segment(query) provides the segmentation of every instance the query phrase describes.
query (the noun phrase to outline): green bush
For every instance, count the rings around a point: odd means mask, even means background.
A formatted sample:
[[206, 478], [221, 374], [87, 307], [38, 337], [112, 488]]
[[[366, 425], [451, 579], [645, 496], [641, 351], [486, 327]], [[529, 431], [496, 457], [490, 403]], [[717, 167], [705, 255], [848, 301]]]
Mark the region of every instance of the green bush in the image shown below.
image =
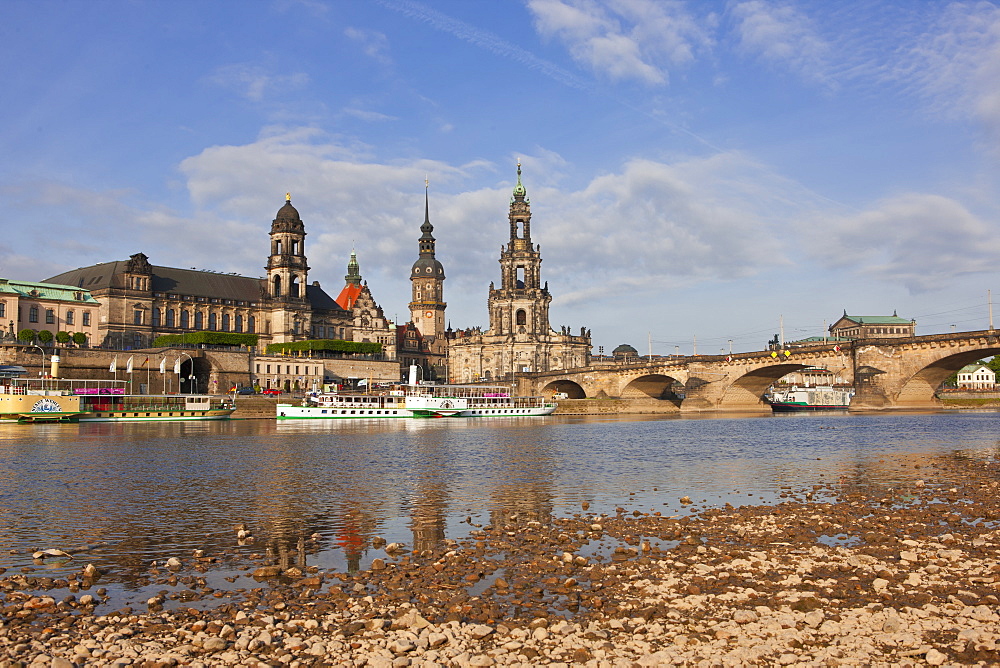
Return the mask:
[[26, 327], [18, 332], [17, 339], [25, 343], [29, 343], [33, 341], [36, 335], [35, 331]]
[[63, 331], [56, 332], [55, 338], [57, 342], [63, 345], [69, 343], [71, 339], [71, 335], [67, 332]]
[[277, 354], [295, 352], [318, 352], [325, 351], [364, 355], [374, 355], [382, 353], [382, 343], [359, 342], [330, 339], [314, 340], [268, 344], [266, 348], [266, 354]]
[[52, 342], [54, 337], [52, 333], [48, 330], [42, 330], [37, 333], [38, 340], [44, 345], [48, 345]]
[[84, 345], [87, 340], [86, 334], [82, 332], [75, 332], [72, 336], [73, 342], [78, 345]]
[[258, 335], [227, 332], [200, 331], [176, 335], [163, 335], [156, 338], [153, 343], [153, 347], [168, 347], [172, 346], [205, 344], [210, 345], [221, 345], [253, 347], [258, 344]]

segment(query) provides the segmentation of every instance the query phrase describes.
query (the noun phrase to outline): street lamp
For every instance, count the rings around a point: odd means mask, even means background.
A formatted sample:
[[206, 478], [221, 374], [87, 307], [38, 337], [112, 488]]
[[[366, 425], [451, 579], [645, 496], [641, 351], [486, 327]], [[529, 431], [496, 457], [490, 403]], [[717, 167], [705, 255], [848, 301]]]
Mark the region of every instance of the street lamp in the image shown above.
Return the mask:
[[40, 377], [44, 377], [44, 372], [46, 365], [45, 355], [44, 351], [40, 346], [36, 345], [31, 345], [30, 348], [37, 348], [40, 352], [42, 359], [39, 374]]
[[[179, 355], [183, 355], [188, 357], [189, 361], [191, 361], [191, 372], [189, 378], [189, 394], [194, 394], [191, 390], [191, 383], [194, 379], [194, 371], [193, 358], [188, 354], [183, 352], [179, 352]], [[180, 386], [184, 379], [178, 373], [179, 379], [179, 390], [181, 389]]]

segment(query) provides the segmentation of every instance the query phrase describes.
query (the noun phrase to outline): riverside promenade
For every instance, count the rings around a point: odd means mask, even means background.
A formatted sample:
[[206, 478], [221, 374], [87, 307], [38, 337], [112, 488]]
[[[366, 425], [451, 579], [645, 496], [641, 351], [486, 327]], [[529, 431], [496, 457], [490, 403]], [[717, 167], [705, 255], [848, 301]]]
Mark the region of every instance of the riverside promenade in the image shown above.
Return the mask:
[[[843, 480], [783, 492], [780, 504], [697, 509], [689, 515], [664, 517], [655, 511], [594, 514], [584, 502], [576, 513], [545, 518], [526, 513], [502, 514], [459, 541], [446, 539], [433, 549], [414, 551], [401, 544], [375, 541], [370, 569], [333, 573], [308, 565], [311, 546], [320, 536], [303, 540], [295, 552], [277, 557], [262, 549], [248, 558], [233, 549], [210, 555], [201, 551], [149, 567], [147, 576], [165, 592], [130, 608], [97, 611], [103, 599], [102, 574], [86, 566], [64, 578], [47, 577], [43, 566], [0, 575], [0, 666], [282, 666], [424, 666], [557, 665], [617, 666], [868, 665], [875, 666], [996, 665], [1000, 658], [1000, 568], [997, 564], [1000, 470], [996, 461], [930, 454], [907, 462], [921, 477], [894, 488], [855, 487]], [[212, 570], [223, 567], [253, 574], [255, 585], [229, 590], [207, 584]]]

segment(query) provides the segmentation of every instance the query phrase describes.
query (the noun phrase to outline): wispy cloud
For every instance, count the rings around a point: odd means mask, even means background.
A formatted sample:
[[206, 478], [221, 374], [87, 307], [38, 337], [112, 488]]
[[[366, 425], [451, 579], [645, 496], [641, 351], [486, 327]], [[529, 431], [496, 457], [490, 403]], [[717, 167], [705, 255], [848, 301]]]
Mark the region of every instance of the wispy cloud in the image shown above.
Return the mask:
[[785, 3], [778, 4], [767, 0], [748, 0], [733, 4], [730, 10], [740, 51], [748, 55], [758, 57], [776, 66], [783, 67], [803, 77], [829, 85], [831, 84], [828, 58], [832, 47], [822, 38], [810, 18], [793, 5]]
[[605, 4], [584, 0], [529, 0], [527, 4], [535, 19], [536, 30], [543, 35], [559, 39], [576, 61], [613, 80], [635, 80], [652, 85], [667, 84], [670, 67], [687, 64], [694, 59], [696, 50], [708, 46], [711, 41], [707, 32], [681, 2], [644, 0], [613, 0]]
[[856, 272], [881, 282], [902, 285], [914, 293], [922, 293], [938, 289], [961, 276], [995, 271], [996, 259], [1000, 254], [1000, 243], [995, 226], [952, 198], [927, 193], [907, 193], [882, 200], [866, 211], [846, 216], [820, 216], [812, 222], [808, 246], [813, 256], [826, 268]]
[[369, 122], [375, 122], [394, 121], [399, 119], [397, 117], [373, 111], [352, 107], [344, 108], [343, 112], [347, 115]]
[[947, 5], [938, 18], [924, 33], [918, 36], [912, 46], [901, 51], [895, 66], [886, 76], [890, 79], [912, 85], [916, 92], [930, 103], [932, 111], [952, 118], [971, 119], [981, 123], [991, 138], [993, 150], [1000, 151], [1000, 7], [988, 2], [960, 2]]
[[391, 65], [391, 59], [389, 55], [389, 43], [385, 34], [375, 31], [361, 29], [353, 27], [349, 27], [344, 30], [345, 36], [360, 45], [363, 53], [370, 58], [384, 65]]
[[247, 99], [257, 102], [264, 100], [272, 91], [283, 92], [290, 88], [301, 88], [309, 84], [309, 77], [306, 73], [274, 74], [262, 66], [246, 63], [228, 65], [217, 68], [213, 73], [206, 78], [212, 84], [233, 92]]

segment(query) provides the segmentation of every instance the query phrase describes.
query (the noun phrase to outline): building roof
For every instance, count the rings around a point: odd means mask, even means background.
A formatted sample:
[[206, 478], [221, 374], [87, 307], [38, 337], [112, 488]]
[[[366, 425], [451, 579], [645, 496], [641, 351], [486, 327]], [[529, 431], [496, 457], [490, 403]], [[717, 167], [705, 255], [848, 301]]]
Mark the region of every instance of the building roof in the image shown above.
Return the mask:
[[350, 310], [361, 293], [363, 288], [360, 284], [347, 283], [344, 287], [341, 292], [335, 300], [338, 305], [345, 310]]
[[71, 302], [96, 304], [97, 302], [87, 289], [82, 289], [69, 284], [60, 284], [44, 282], [40, 283], [7, 279], [0, 278], [0, 294], [17, 294], [22, 297]]
[[898, 317], [895, 313], [891, 316], [853, 316], [845, 313], [843, 318], [850, 320], [859, 324], [884, 325], [909, 325], [913, 322], [907, 319]]
[[975, 373], [982, 369], [986, 369], [987, 371], [994, 372], [988, 366], [980, 363], [973, 363], [975, 364], [970, 364], [963, 367], [957, 373], [966, 374], [970, 374]]
[[[255, 303], [267, 298], [262, 285], [263, 279], [202, 270], [176, 268], [151, 265], [151, 288], [154, 293], [175, 294], [186, 296], [214, 298]], [[114, 277], [126, 271], [126, 261], [114, 261], [80, 268], [46, 279], [42, 285], [58, 283], [94, 291], [118, 286]], [[306, 286], [306, 297], [314, 308], [340, 311], [341, 307], [315, 282]], [[68, 287], [74, 291], [80, 288]]]

